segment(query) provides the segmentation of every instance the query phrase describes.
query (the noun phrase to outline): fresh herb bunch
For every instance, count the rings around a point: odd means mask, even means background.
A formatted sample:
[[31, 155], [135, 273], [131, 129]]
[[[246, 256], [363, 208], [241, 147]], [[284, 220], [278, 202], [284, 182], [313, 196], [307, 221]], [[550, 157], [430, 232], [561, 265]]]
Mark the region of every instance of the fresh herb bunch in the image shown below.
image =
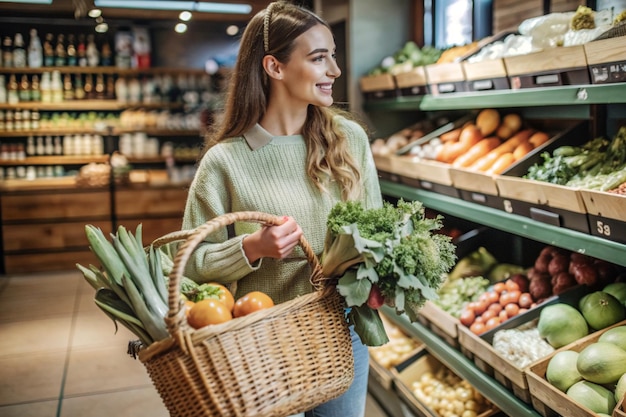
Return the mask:
[[322, 271], [326, 277], [339, 277], [337, 288], [351, 309], [348, 316], [365, 345], [376, 346], [386, 343], [388, 339], [376, 309], [384, 303], [394, 307], [398, 314], [406, 313], [411, 321], [416, 321], [419, 309], [425, 301], [437, 298], [437, 290], [445, 279], [445, 275], [456, 262], [455, 247], [448, 236], [435, 232], [443, 226], [441, 216], [426, 219], [422, 203], [418, 201], [408, 202], [400, 199], [396, 205], [385, 202], [381, 208], [366, 209], [358, 202], [339, 202], [330, 212], [327, 223], [327, 232], [324, 249], [321, 257]]

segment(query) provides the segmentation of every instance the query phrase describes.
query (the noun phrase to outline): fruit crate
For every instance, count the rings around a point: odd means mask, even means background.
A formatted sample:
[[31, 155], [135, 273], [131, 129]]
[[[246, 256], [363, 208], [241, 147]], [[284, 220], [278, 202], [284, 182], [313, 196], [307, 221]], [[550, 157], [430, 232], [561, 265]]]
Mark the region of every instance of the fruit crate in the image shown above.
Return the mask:
[[545, 122], [553, 125], [552, 129], [560, 129], [561, 133], [554, 136], [540, 148], [536, 149], [501, 175], [496, 176], [495, 180], [499, 195], [509, 201], [512, 212], [548, 224], [589, 234], [590, 232], [586, 208], [579, 189], [547, 182], [527, 179], [523, 178], [532, 165], [543, 163], [542, 153], [547, 152], [551, 154], [557, 148], [565, 144], [574, 146], [581, 145], [590, 140], [589, 125], [587, 121], [581, 120], [566, 121], [546, 120]]
[[505, 57], [504, 61], [512, 89], [533, 88], [568, 85], [586, 85], [590, 83], [590, 79], [587, 64], [587, 60], [582, 44], [573, 46], [549, 48], [541, 51], [515, 56]]
[[[413, 383], [419, 380], [427, 374], [435, 375], [440, 371], [446, 370], [451, 371], [427, 350], [423, 350], [419, 354], [415, 356], [411, 362], [405, 364], [403, 367], [394, 369], [394, 386], [400, 400], [407, 405], [413, 415], [438, 417], [438, 415], [433, 409], [417, 398], [413, 391]], [[500, 411], [492, 403], [487, 403], [484, 411], [480, 412], [476, 417], [486, 417], [494, 415]]]
[[[544, 245], [537, 242], [494, 229], [481, 228], [471, 230], [465, 233], [455, 242], [457, 259], [461, 259], [483, 246], [501, 263], [518, 264], [522, 266], [531, 265]], [[458, 319], [431, 301], [427, 301], [422, 308], [417, 318], [420, 323], [431, 330], [450, 345], [456, 348], [460, 348], [459, 335], [459, 327], [463, 327]]]
[[[532, 403], [532, 397], [526, 375], [526, 367], [521, 367], [510, 361], [493, 347], [493, 340], [496, 332], [506, 329], [515, 329], [525, 325], [535, 325], [543, 308], [556, 303], [566, 303], [574, 306], [586, 292], [585, 288], [578, 286], [559, 295], [551, 297], [535, 307], [506, 321], [495, 328], [480, 335], [473, 334], [467, 326], [459, 325], [459, 341], [462, 353], [474, 362], [477, 367], [487, 374], [492, 376], [518, 398], [528, 404]], [[530, 366], [539, 361], [535, 361]]]
[[580, 192], [586, 208], [591, 234], [602, 238], [620, 243], [626, 243], [626, 213], [623, 211], [626, 204], [626, 195], [590, 190], [581, 189]]
[[612, 417], [626, 417], [626, 404], [625, 402], [626, 396], [623, 396], [617, 404], [612, 414]]
[[[387, 319], [384, 313], [380, 312], [380, 316], [390, 341], [386, 345], [378, 347], [369, 347], [370, 357], [369, 363], [370, 367], [370, 377], [374, 379], [380, 386], [386, 390], [392, 389], [393, 381], [392, 369], [396, 367], [400, 366], [424, 349], [424, 344], [420, 341], [408, 335], [400, 328]], [[384, 357], [387, 363], [382, 362]]]
[[374, 100], [394, 98], [398, 97], [399, 93], [394, 76], [388, 73], [376, 75], [368, 75], [361, 77], [359, 81], [362, 94], [366, 100]]
[[[626, 320], [592, 333], [578, 340], [556, 350], [551, 354], [540, 361], [530, 366], [526, 370], [527, 380], [531, 395], [532, 406], [544, 417], [556, 417], [560, 416], [575, 417], [592, 417], [598, 415], [585, 406], [575, 401], [557, 388], [550, 384], [546, 379], [546, 370], [549, 362], [556, 353], [567, 350], [572, 350], [579, 352], [591, 344], [597, 341], [600, 336], [609, 329], [619, 326], [626, 325]], [[613, 416], [616, 416], [614, 408]]]

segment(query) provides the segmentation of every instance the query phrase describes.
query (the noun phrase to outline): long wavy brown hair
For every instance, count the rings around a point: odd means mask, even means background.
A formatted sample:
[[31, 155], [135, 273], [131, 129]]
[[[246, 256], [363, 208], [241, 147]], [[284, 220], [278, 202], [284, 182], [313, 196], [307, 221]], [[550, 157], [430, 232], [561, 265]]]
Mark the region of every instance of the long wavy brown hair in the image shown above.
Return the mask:
[[[230, 79], [227, 91], [223, 117], [208, 134], [205, 150], [228, 138], [241, 136], [261, 120], [265, 113], [269, 95], [269, 79], [262, 65], [264, 55], [271, 55], [281, 62], [287, 63], [294, 48], [294, 40], [300, 35], [316, 25], [330, 26], [317, 15], [307, 9], [282, 1], [278, 1], [271, 4], [252, 18], [248, 24], [242, 36], [238, 58]], [[337, 114], [353, 119], [350, 114], [335, 107], [323, 107], [309, 105], [302, 133], [307, 141], [307, 174], [318, 188], [323, 191], [327, 190], [326, 178], [333, 178], [340, 187], [343, 200], [358, 198], [361, 190], [359, 186], [361, 175], [358, 167], [349, 153], [345, 137], [337, 123]]]

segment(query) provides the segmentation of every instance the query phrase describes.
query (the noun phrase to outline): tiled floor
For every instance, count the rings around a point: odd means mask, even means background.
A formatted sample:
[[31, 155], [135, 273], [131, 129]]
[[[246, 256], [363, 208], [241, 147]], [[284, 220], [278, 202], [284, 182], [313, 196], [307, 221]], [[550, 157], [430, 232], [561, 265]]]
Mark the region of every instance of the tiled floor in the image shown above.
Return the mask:
[[[0, 417], [166, 417], [168, 414], [141, 363], [126, 354], [127, 341], [137, 339], [121, 325], [116, 334], [113, 322], [93, 303], [94, 291], [84, 280], [79, 271], [17, 276], [0, 276]], [[378, 406], [369, 398], [365, 417], [384, 417]]]

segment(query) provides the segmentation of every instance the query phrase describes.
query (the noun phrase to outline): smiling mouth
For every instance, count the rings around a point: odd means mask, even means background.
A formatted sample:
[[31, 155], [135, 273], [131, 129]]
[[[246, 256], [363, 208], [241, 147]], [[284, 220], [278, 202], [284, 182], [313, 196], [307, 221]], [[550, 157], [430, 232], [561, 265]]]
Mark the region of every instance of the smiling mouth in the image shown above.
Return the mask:
[[319, 84], [317, 85], [322, 91], [331, 92], [332, 92], [332, 89], [333, 85], [331, 84]]

